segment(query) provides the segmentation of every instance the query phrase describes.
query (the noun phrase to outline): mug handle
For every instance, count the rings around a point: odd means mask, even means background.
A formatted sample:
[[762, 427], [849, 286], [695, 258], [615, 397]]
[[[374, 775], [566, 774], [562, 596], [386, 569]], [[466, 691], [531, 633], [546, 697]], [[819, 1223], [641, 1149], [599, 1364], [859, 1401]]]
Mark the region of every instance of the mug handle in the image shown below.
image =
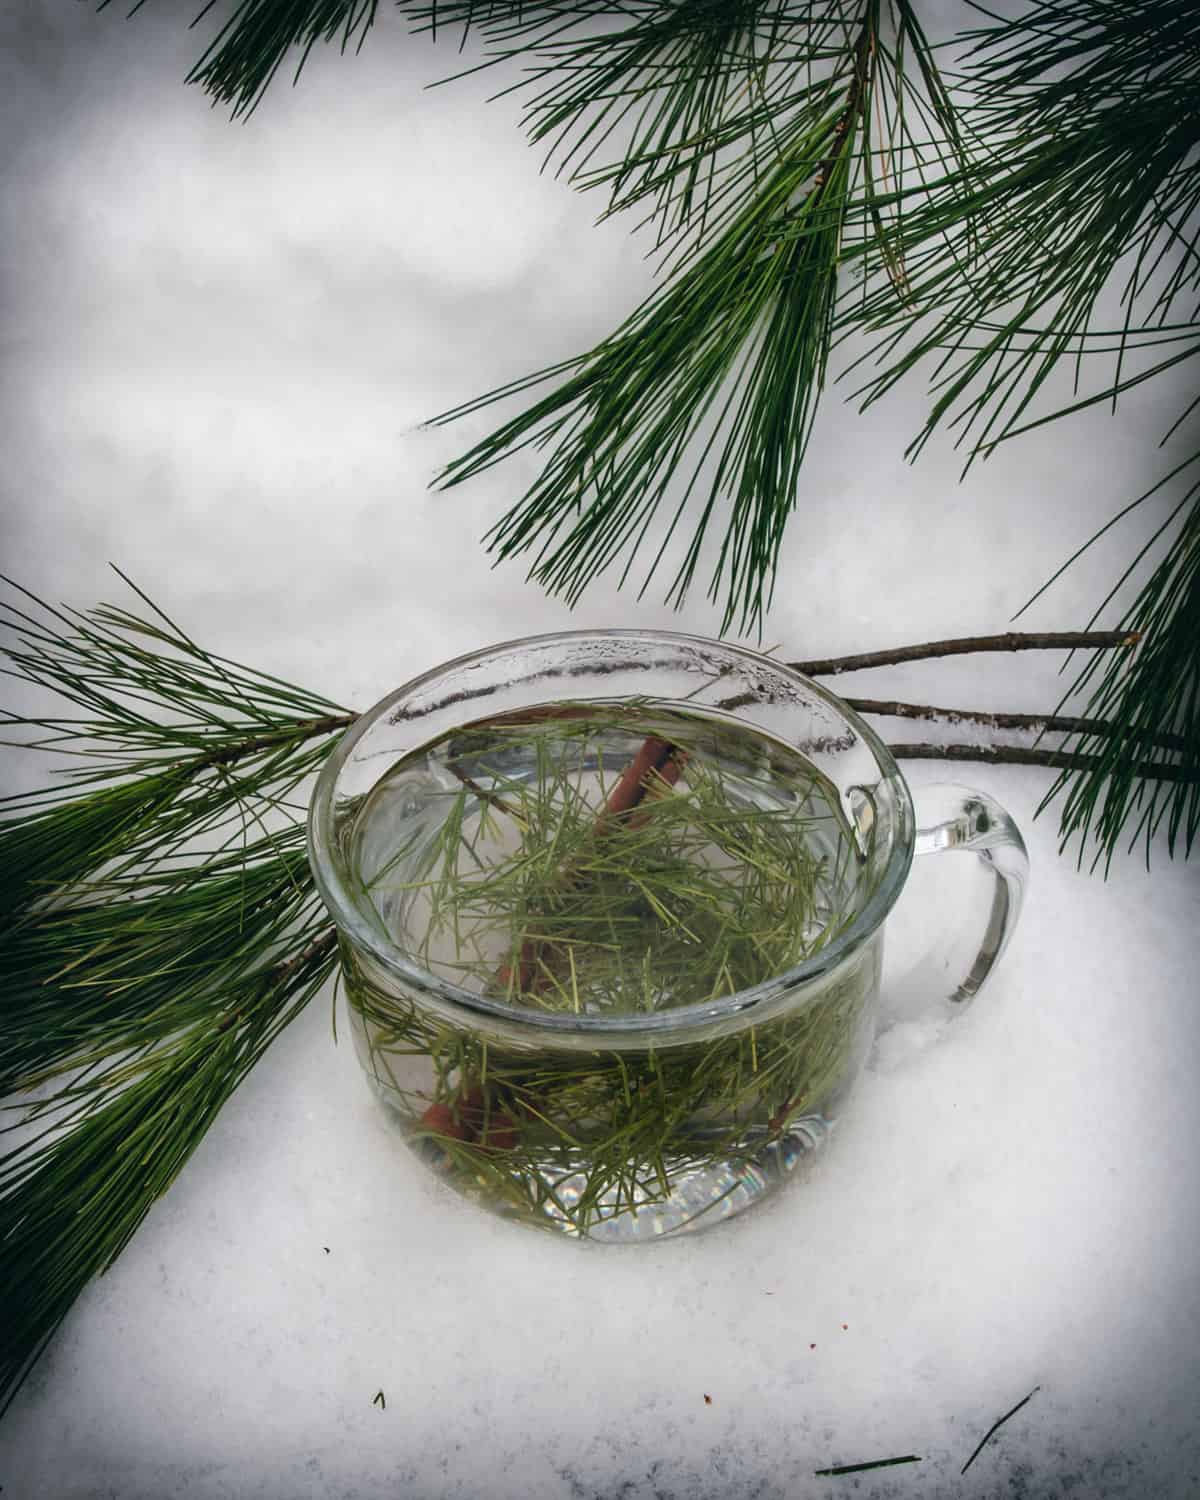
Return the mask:
[[[924, 938], [936, 929], [921, 958], [898, 982], [885, 970], [884, 991], [886, 1024], [935, 1008], [949, 1014], [963, 1010], [987, 980], [1013, 934], [1028, 881], [1029, 863], [1025, 843], [1008, 812], [987, 794], [953, 784], [934, 784], [911, 789], [916, 821], [915, 866], [897, 908], [903, 922], [915, 910], [917, 932]], [[926, 856], [953, 853], [975, 856], [967, 870], [952, 871], [953, 862], [940, 860], [928, 872], [938, 878], [940, 890], [931, 894], [924, 879]], [[961, 908], [954, 922], [947, 921], [948, 895]], [[890, 937], [896, 913], [887, 922]]]

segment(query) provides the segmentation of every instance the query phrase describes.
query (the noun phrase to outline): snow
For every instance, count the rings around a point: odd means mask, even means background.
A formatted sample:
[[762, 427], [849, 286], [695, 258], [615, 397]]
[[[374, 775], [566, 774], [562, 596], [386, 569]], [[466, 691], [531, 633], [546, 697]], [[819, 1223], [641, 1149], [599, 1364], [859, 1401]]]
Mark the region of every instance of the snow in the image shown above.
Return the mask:
[[[1200, 865], [1118, 858], [1107, 881], [1058, 856], [1054, 812], [1032, 820], [1049, 774], [1023, 767], [907, 765], [913, 785], [949, 779], [986, 789], [1011, 811], [1029, 842], [1034, 879], [1016, 940], [986, 994], [956, 1022], [908, 1016], [885, 1035], [815, 1176], [767, 1210], [709, 1235], [644, 1251], [577, 1247], [483, 1218], [399, 1153], [345, 1043], [333, 1046], [327, 997], [315, 1002], [239, 1092], [113, 1271], [85, 1293], [0, 1427], [3, 1497], [79, 1497], [598, 1497], [1185, 1497], [1200, 1491], [1200, 1276], [1197, 1269]], [[29, 0], [0, 19], [0, 204], [6, 302], [1, 380], [6, 573], [77, 606], [121, 597], [111, 558], [208, 646], [362, 708], [433, 663], [501, 638], [568, 626], [645, 625], [713, 634], [720, 622], [699, 592], [678, 615], [602, 581], [571, 614], [508, 567], [493, 571], [477, 540], [534, 471], [526, 455], [447, 497], [426, 492], [430, 475], [488, 427], [486, 414], [447, 429], [420, 430], [425, 417], [605, 334], [652, 283], [638, 243], [548, 175], [516, 134], [514, 102], [485, 104], [486, 80], [423, 93], [457, 58], [432, 55], [386, 11], [360, 56], [316, 55], [297, 90], [282, 78], [249, 123], [235, 126], [180, 80], [200, 48], [178, 15], [65, 12]], [[913, 468], [901, 456], [923, 413], [915, 385], [861, 416], [830, 398], [820, 419], [765, 636], [787, 660], [1000, 629], [1073, 549], [1154, 476], [1178, 391], [1037, 431], [957, 482], [962, 456], [936, 442]], [[952, 659], [838, 679], [838, 692], [982, 709], [1051, 710], [1063, 687], [1057, 655]], [[1159, 512], [1146, 508], [1089, 553], [1020, 622], [1027, 628], [1081, 628]], [[976, 739], [978, 727], [890, 722], [887, 737]], [[922, 1463], [829, 1479], [815, 1469], [912, 1453]], [[958, 1477], [986, 1428], [1036, 1386], [1037, 1394]]]

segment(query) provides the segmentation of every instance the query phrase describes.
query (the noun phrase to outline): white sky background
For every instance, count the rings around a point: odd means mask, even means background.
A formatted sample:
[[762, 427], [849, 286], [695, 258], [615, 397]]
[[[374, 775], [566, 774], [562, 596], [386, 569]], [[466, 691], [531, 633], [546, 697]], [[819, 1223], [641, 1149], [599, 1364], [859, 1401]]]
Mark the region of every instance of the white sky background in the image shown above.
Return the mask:
[[[876, 1058], [819, 1173], [774, 1212], [658, 1252], [583, 1253], [475, 1215], [399, 1160], [346, 1046], [332, 1048], [326, 1003], [316, 1002], [245, 1085], [114, 1271], [86, 1294], [0, 1428], [0, 1484], [9, 1496], [597, 1496], [1186, 1496], [1200, 1488], [1197, 1233], [1197, 866], [1119, 860], [1107, 884], [1058, 859], [1053, 815], [1031, 823], [1048, 774], [1009, 768], [918, 766], [912, 781], [966, 780], [1004, 801], [1027, 834], [1035, 873], [1023, 925], [993, 988], [957, 1025]], [[510, 636], [561, 627], [639, 624], [714, 633], [720, 620], [699, 591], [680, 615], [602, 583], [571, 614], [508, 566], [493, 571], [477, 540], [534, 474], [524, 457], [447, 496], [427, 492], [430, 476], [491, 423], [421, 432], [421, 421], [462, 399], [596, 342], [652, 284], [641, 248], [620, 225], [592, 226], [600, 205], [539, 174], [510, 101], [486, 106], [486, 80], [423, 93], [456, 59], [410, 38], [386, 8], [360, 57], [315, 53], [297, 90], [279, 81], [248, 124], [234, 124], [181, 81], [208, 34], [178, 5], [134, 17], [15, 1], [0, 18], [2, 569], [44, 595], [81, 606], [122, 596], [112, 559], [209, 647], [362, 708], [437, 660]], [[943, 441], [910, 468], [901, 457], [924, 412], [915, 384], [863, 417], [827, 399], [815, 435], [765, 637], [793, 659], [999, 629], [1078, 544], [1161, 472], [1157, 442], [1180, 393], [1142, 387], [1122, 407], [1033, 433], [957, 484], [960, 460]], [[841, 680], [842, 691], [981, 708], [1050, 709], [1059, 695], [1058, 658], [954, 660]], [[1085, 557], [1021, 622], [1025, 628], [1080, 628], [1155, 518], [1149, 507]], [[813, 1469], [915, 1451], [922, 1465], [820, 1481]], [[1037, 1384], [1042, 1389], [959, 1481], [958, 1470], [991, 1422]]]

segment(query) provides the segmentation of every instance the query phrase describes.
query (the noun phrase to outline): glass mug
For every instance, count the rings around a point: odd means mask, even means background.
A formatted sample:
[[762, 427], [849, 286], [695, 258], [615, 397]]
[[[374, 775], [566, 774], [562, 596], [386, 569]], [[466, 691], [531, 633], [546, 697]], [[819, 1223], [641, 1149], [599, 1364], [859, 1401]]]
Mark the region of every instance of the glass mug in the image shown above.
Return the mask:
[[911, 791], [876, 733], [831, 692], [780, 663], [740, 647], [680, 634], [616, 630], [552, 634], [498, 645], [438, 667], [392, 693], [350, 727], [321, 772], [310, 809], [309, 855], [317, 886], [338, 930], [342, 972], [356, 1050], [369, 1079], [419, 1157], [453, 1185], [485, 1206], [528, 1224], [585, 1238], [629, 1243], [709, 1227], [759, 1202], [792, 1178], [828, 1137], [870, 1049], [879, 1011], [884, 925], [919, 854], [971, 852], [968, 909], [954, 930], [937, 932], [942, 993], [924, 999], [957, 1010], [982, 986], [1013, 931], [1028, 870], [1023, 841], [1007, 813], [987, 796], [946, 785]]

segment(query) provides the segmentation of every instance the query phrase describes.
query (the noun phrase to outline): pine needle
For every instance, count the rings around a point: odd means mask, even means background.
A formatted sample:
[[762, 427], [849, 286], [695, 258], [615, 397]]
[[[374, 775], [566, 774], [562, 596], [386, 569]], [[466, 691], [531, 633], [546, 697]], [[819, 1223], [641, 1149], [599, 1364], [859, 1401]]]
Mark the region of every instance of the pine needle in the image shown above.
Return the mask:
[[996, 1421], [983, 1437], [959, 1473], [965, 1474], [996, 1431], [1028, 1403], [1042, 1387], [1036, 1385], [1030, 1393]]
[[843, 1475], [923, 1461], [920, 1457], [915, 1455], [907, 1455], [898, 1457], [839, 1466], [813, 1471], [816, 1477]]
[[[1072, 741], [1072, 752], [1087, 752], [1095, 761], [1090, 770], [1074, 777], [1060, 776], [1042, 801], [1042, 809], [1060, 798], [1061, 849], [1078, 838], [1080, 864], [1090, 836], [1096, 846], [1093, 867], [1103, 858], [1107, 870], [1116, 851], [1125, 842], [1131, 852], [1141, 838], [1148, 868], [1153, 840], [1165, 823], [1168, 855], [1191, 855], [1200, 827], [1200, 483], [1196, 481], [1150, 542], [1154, 542], [1186, 511], [1164, 559], [1152, 571], [1125, 620], [1143, 636], [1139, 646], [1119, 663], [1093, 660], [1080, 672], [1068, 691], [1072, 696], [1091, 686], [1087, 714], [1116, 724], [1117, 735], [1083, 731]], [[1164, 754], [1177, 780], [1147, 780], [1138, 772], [1147, 735], [1169, 735], [1175, 746]]]
[[[668, 281], [593, 352], [527, 377], [435, 418], [445, 423], [552, 381], [558, 384], [448, 467], [440, 482], [455, 486], [526, 447], [553, 447], [541, 477], [488, 536], [499, 558], [532, 555], [531, 576], [573, 603], [592, 580], [621, 561], [626, 579], [658, 509], [670, 496], [675, 517], [642, 579], [645, 588], [695, 496], [692, 535], [667, 596], [679, 604], [695, 578], [714, 519], [720, 513], [724, 532], [710, 579], [710, 597], [723, 603], [723, 628], [760, 626], [826, 371], [839, 289], [838, 269], [846, 237], [864, 236], [897, 276], [875, 138], [891, 139], [886, 152], [913, 172], [960, 150], [951, 107], [916, 18], [906, 3], [831, 1], [821, 6], [687, 7], [691, 72], [668, 69], [652, 86], [654, 100], [679, 103], [684, 120], [699, 110], [705, 133], [685, 145], [656, 114], [645, 145], [606, 169], [588, 168], [585, 185], [611, 184], [614, 210], [652, 196], [671, 247]], [[605, 42], [609, 63], [637, 78], [642, 55], [625, 32]], [[579, 122], [587, 72], [568, 80], [570, 121]], [[939, 119], [949, 136], [932, 150], [919, 122]], [[730, 90], [751, 60], [768, 84]], [[698, 240], [683, 232], [695, 223], [703, 228]]]
[[[779, 976], [835, 939], [870, 892], [872, 866], [850, 859], [844, 831], [807, 762], [699, 717], [572, 703], [570, 718], [548, 709], [543, 723], [474, 725], [393, 768], [377, 815], [367, 798], [348, 837], [358, 860], [352, 872], [393, 941], [426, 970], [464, 988], [548, 1018], [626, 1016], [632, 1020], [742, 992]], [[871, 976], [860, 955], [804, 1007], [766, 1007], [755, 1027], [614, 1050], [515, 1046], [504, 1035], [455, 1024], [372, 981], [348, 953], [347, 998], [368, 1070], [425, 1155], [432, 1153], [452, 1183], [507, 1215], [581, 1235], [689, 1192], [689, 1217], [672, 1201], [659, 1227], [673, 1232], [715, 1208], [747, 1176], [774, 1172], [798, 1116], [821, 1111], [852, 1065]], [[678, 779], [647, 769], [638, 800], [595, 800], [600, 764], [636, 764], [638, 745], [674, 749]], [[411, 818], [427, 839], [420, 845], [389, 814], [411, 775]], [[482, 832], [493, 796], [518, 810], [517, 827]], [[420, 788], [439, 785], [448, 769], [466, 784], [423, 808]], [[700, 1183], [708, 1172], [722, 1195], [706, 1204]], [[404, 858], [388, 857], [399, 836]]]
[[149, 1051], [109, 1061], [102, 1071], [82, 1075], [24, 1113], [22, 1136], [32, 1127], [37, 1132], [0, 1156], [0, 1282], [10, 1289], [0, 1336], [0, 1411], [4, 1408], [88, 1281], [111, 1266], [158, 1197], [170, 1186], [227, 1099], [274, 1039], [329, 977], [335, 951], [331, 936], [320, 936], [295, 957], [274, 967], [259, 965], [212, 1002], [210, 1013]]
[[144, 616], [104, 605], [85, 614], [51, 607], [13, 584], [0, 612], [8, 675], [49, 691], [77, 711], [70, 717], [5, 716], [8, 729], [33, 749], [67, 755], [68, 767], [56, 784], [7, 797], [0, 806], [0, 896], [6, 916], [0, 943], [5, 1015], [0, 1040], [0, 1091], [10, 1095], [0, 1167], [0, 1283], [10, 1289], [0, 1336], [0, 1409], [8, 1401], [88, 1280], [109, 1266], [201, 1140], [225, 1099], [333, 970], [336, 946], [308, 874], [296, 795], [350, 716], [322, 698], [207, 653], [149, 603]]
[[[845, 309], [845, 326], [880, 332], [874, 351], [884, 367], [861, 389], [869, 404], [922, 363], [931, 365], [935, 403], [911, 454], [947, 423], [971, 458], [1045, 422], [1094, 404], [1114, 404], [1120, 393], [1200, 355], [1195, 305], [1200, 279], [1195, 233], [1200, 201], [1200, 14], [1188, 0], [1124, 7], [1097, 0], [1050, 0], [1037, 8], [1038, 25], [1021, 15], [965, 34], [972, 47], [959, 87], [968, 114], [987, 143], [965, 167], [932, 184], [926, 200], [912, 204], [896, 234], [906, 266], [906, 297], [881, 276], [861, 305]], [[1038, 415], [1036, 405], [1062, 365], [1075, 368], [1076, 396]], [[1084, 373], [1107, 370], [1109, 376], [1081, 397], [1077, 387]], [[1104, 309], [1115, 292], [1123, 313], [1117, 325]]]

